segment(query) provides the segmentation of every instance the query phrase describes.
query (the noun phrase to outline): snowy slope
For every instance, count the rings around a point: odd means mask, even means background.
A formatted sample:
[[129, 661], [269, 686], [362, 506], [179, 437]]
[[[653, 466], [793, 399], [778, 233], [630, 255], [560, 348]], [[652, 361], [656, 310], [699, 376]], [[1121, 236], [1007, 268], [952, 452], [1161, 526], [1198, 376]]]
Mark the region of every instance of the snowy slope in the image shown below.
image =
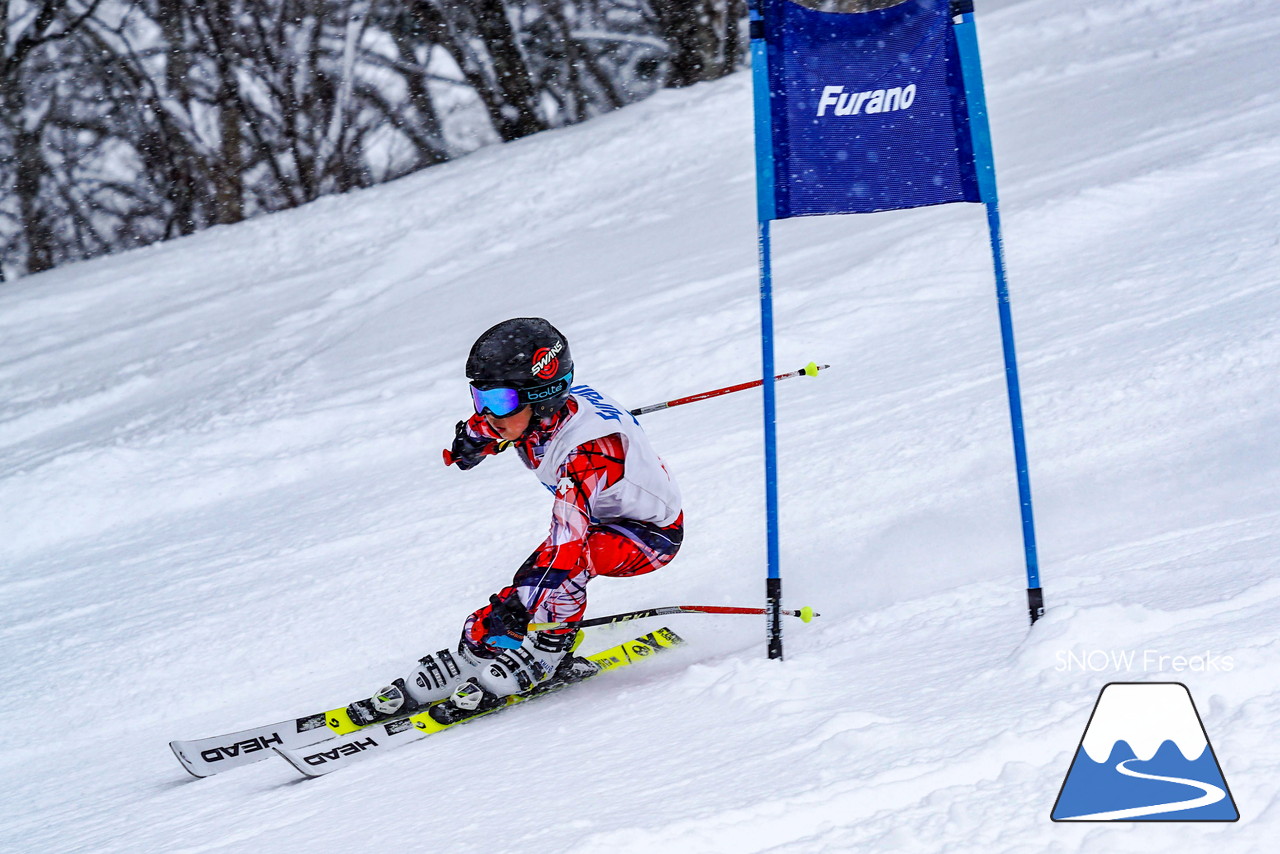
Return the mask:
[[[788, 627], [786, 663], [764, 661], [763, 625], [753, 618], [671, 617], [690, 645], [669, 657], [306, 784], [277, 759], [211, 779], [189, 779], [165, 744], [342, 704], [378, 686], [410, 660], [454, 641], [460, 619], [504, 581], [546, 530], [547, 496], [514, 459], [498, 458], [467, 474], [440, 466], [439, 451], [469, 407], [461, 366], [473, 337], [503, 316], [544, 314], [571, 337], [579, 376], [635, 406], [751, 378], [759, 368], [748, 75], [659, 97], [588, 124], [487, 151], [381, 188], [23, 280], [0, 289], [0, 702], [0, 850], [77, 852], [650, 851], [1263, 851], [1280, 830], [1280, 646], [1275, 639], [1280, 563], [1280, 323], [1280, 124], [1277, 11], [1269, 0], [1113, 0], [1099, 4], [989, 0], [979, 18], [1001, 183], [1048, 615], [1027, 632], [1015, 486], [984, 221], [978, 206], [780, 223], [775, 230], [779, 367], [830, 361], [830, 374], [779, 385], [786, 602], [816, 606], [822, 620]], [[1238, 824], [1055, 825], [1047, 818], [1101, 685], [1131, 679], [1180, 680], [1190, 687], [1243, 818]], [[662, 604], [758, 604], [763, 594], [759, 396], [741, 394], [644, 417], [687, 495], [688, 541], [678, 561], [654, 576], [593, 583], [591, 613]], [[1172, 657], [1208, 655], [1213, 666], [1178, 670]], [[602, 629], [587, 642], [600, 649], [624, 635]]]

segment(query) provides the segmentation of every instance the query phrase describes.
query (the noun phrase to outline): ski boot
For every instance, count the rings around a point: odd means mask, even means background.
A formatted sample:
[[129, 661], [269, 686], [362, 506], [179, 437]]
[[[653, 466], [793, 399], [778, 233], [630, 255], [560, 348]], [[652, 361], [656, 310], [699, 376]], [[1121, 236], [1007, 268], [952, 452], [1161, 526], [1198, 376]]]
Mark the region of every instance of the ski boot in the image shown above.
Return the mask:
[[393, 718], [411, 714], [422, 708], [421, 704], [415, 702], [408, 693], [403, 679], [397, 679], [377, 692], [370, 698], [357, 701], [347, 706], [347, 713], [353, 723], [359, 726], [364, 727]]
[[483, 713], [503, 705], [505, 700], [482, 686], [473, 678], [461, 683], [448, 698], [430, 707], [428, 713], [435, 722], [444, 725], [449, 725]]
[[600, 672], [600, 667], [589, 659], [574, 654], [586, 635], [580, 630], [570, 634], [554, 636], [548, 635], [540, 639], [542, 644], [554, 650], [558, 647], [565, 652], [559, 661], [549, 681], [553, 684], [570, 684], [593, 676]]
[[570, 654], [564, 655], [553, 674], [550, 681], [560, 684], [569, 684], [583, 680], [599, 673], [601, 668], [589, 659]]

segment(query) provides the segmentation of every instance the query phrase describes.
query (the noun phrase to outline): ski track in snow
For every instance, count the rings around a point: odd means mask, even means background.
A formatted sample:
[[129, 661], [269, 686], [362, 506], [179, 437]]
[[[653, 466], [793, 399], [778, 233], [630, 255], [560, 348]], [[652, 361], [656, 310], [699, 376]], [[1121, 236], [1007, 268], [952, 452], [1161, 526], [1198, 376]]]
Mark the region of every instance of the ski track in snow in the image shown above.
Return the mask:
[[[831, 371], [779, 384], [783, 567], [788, 605], [814, 605], [821, 619], [787, 626], [787, 662], [764, 661], [763, 627], [754, 619], [670, 617], [689, 645], [606, 684], [602, 680], [305, 784], [280, 760], [192, 781], [165, 745], [348, 702], [455, 638], [460, 619], [500, 586], [546, 531], [546, 493], [510, 458], [464, 473], [439, 466], [439, 451], [469, 407], [461, 368], [473, 337], [501, 317], [541, 313], [567, 331], [582, 378], [637, 406], [755, 377], [759, 365], [749, 75], [659, 96], [580, 126], [491, 149], [382, 187], [0, 286], [0, 708], [1, 852], [348, 852], [406, 839], [443, 851], [779, 852], [1268, 851], [1280, 828], [1280, 640], [1280, 527], [1280, 289], [1280, 109], [1275, 100], [1280, 17], [1266, 0], [1123, 0], [1091, 5], [989, 0], [978, 19], [1000, 182], [1048, 615], [1029, 633], [1025, 625], [1021, 543], [994, 298], [982, 214], [975, 205], [777, 223], [774, 231], [778, 367], [829, 361]], [[758, 604], [763, 588], [763, 506], [758, 395], [738, 394], [644, 417], [644, 424], [685, 490], [689, 537], [677, 562], [650, 577], [592, 583], [591, 613], [675, 603]], [[1242, 815], [1236, 824], [1061, 825], [1048, 816], [1101, 685], [1143, 679], [1188, 684]], [[1096, 650], [1232, 658], [1230, 670], [1063, 669], [1063, 656]], [[639, 627], [625, 625], [588, 638], [602, 649]]]

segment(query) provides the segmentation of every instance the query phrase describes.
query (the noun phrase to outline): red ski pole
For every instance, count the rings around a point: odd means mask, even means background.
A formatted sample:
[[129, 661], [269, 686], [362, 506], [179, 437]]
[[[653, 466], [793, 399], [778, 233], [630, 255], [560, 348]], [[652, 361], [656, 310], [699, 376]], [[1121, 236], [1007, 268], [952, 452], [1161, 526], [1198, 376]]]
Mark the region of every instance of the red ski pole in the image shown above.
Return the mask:
[[[637, 416], [660, 410], [703, 400], [713, 397], [761, 386], [765, 383], [762, 378], [752, 381], [722, 388], [630, 410], [630, 414]], [[831, 367], [827, 365], [818, 365], [811, 361], [809, 364], [798, 370], [777, 375], [774, 379], [779, 380], [800, 376], [811, 376], [816, 377], [819, 371]]]
[[[764, 608], [717, 606], [680, 605], [645, 609], [578, 621], [539, 623], [530, 623], [527, 627], [527, 632], [548, 631], [574, 627], [579, 628], [609, 624], [656, 616], [685, 613], [762, 615], [770, 612]], [[780, 614], [797, 617], [807, 623], [819, 615], [810, 607], [806, 606], [798, 610], [782, 610]]]
[[[726, 394], [761, 386], [763, 385], [763, 379], [748, 382], [709, 391], [660, 403], [629, 410], [630, 415], [637, 416]], [[777, 375], [774, 379], [779, 380], [800, 376], [817, 376], [819, 371], [828, 369], [831, 365], [821, 365], [811, 362], [803, 368]], [[447, 448], [444, 452], [444, 460], [446, 467], [454, 462], [451, 454]], [[512, 443], [505, 440], [499, 443], [499, 452], [507, 449]]]

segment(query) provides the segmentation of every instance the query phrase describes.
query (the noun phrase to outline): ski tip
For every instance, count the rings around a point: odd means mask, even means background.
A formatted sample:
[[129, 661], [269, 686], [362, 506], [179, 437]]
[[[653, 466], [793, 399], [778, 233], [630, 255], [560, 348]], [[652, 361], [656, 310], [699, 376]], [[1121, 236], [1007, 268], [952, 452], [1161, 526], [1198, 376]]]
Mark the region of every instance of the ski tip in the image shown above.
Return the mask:
[[813, 618], [820, 615], [815, 612], [812, 607], [806, 606], [800, 609], [799, 616], [803, 623], [807, 623], [811, 622]]
[[197, 779], [202, 779], [208, 775], [198, 773], [193, 764], [188, 761], [182, 750], [183, 742], [177, 740], [169, 742], [170, 748], [184, 769], [193, 777]]
[[272, 748], [275, 753], [306, 778], [314, 778], [322, 776], [304, 763], [300, 763], [293, 755], [280, 748]]

